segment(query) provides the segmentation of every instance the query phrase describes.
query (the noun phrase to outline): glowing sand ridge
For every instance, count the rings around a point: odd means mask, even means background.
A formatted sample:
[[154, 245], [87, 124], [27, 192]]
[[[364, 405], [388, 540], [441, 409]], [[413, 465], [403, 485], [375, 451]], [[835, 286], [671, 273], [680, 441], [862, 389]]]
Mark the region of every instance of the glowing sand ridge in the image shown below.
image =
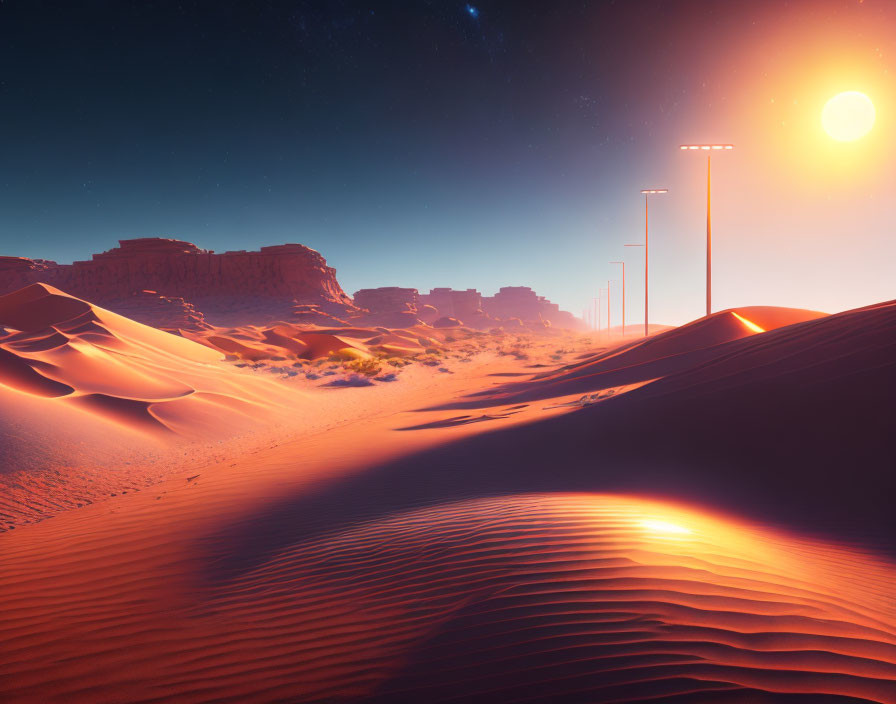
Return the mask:
[[758, 333], [766, 332], [762, 327], [747, 319], [736, 312], [732, 310], [732, 315], [735, 317], [752, 331]]
[[[827, 694], [874, 702], [896, 702], [896, 615], [889, 591], [896, 569], [881, 561], [826, 544], [791, 538], [659, 502], [596, 494], [540, 494], [477, 499], [412, 510], [307, 541], [296, 535], [293, 544], [236, 580], [197, 590], [195, 553], [161, 581], [146, 578], [143, 560], [133, 560], [130, 534], [113, 536], [101, 572], [85, 572], [75, 551], [53, 581], [34, 584], [28, 573], [0, 575], [1, 615], [9, 632], [24, 636], [5, 645], [13, 675], [0, 687], [6, 701], [27, 701], [28, 682], [41, 682], [43, 668], [52, 667], [54, 701], [112, 701], [123, 690], [142, 702], [175, 690], [179, 701], [285, 701], [646, 701], [656, 697], [684, 695], [703, 701], [742, 701], [751, 695]], [[36, 636], [50, 661], [27, 657]], [[95, 688], [80, 691], [84, 668], [89, 668]]]

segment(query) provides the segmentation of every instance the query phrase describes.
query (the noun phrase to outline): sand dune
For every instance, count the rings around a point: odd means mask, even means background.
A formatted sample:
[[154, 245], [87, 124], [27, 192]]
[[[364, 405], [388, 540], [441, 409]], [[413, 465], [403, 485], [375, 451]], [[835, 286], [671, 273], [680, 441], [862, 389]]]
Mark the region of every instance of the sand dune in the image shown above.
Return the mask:
[[[643, 701], [810, 701], [896, 702], [896, 614], [889, 589], [896, 572], [892, 565], [869, 556], [659, 502], [605, 495], [538, 494], [496, 497], [421, 508], [293, 542], [250, 571], [227, 581], [202, 579], [230, 547], [197, 534], [172, 553], [166, 529], [143, 532], [146, 520], [116, 519], [114, 534], [68, 536], [38, 564], [41, 537], [15, 547], [18, 570], [0, 575], [3, 633], [17, 635], [4, 643], [6, 666], [0, 689], [5, 701], [81, 702], [342, 701], [636, 702]], [[192, 522], [167, 512], [176, 530]]]
[[591, 392], [650, 381], [696, 368], [727, 353], [737, 341], [778, 328], [824, 317], [823, 313], [798, 309], [767, 307], [744, 307], [720, 312], [648, 337], [620, 343], [599, 354], [585, 356], [582, 361], [538, 375], [529, 381], [479, 393], [484, 399], [451, 404], [453, 408], [476, 407], [493, 403], [510, 403], [557, 397], [569, 394]]
[[[498, 421], [487, 424], [492, 431], [389, 468], [390, 480], [403, 486], [415, 463], [432, 467], [432, 476], [440, 478], [448, 471], [460, 485], [537, 490], [593, 488], [657, 493], [672, 497], [700, 497], [718, 506], [748, 506], [759, 516], [896, 549], [896, 539], [889, 496], [896, 490], [890, 420], [896, 411], [896, 302], [891, 302], [810, 320], [714, 346], [699, 361], [662, 374], [654, 362], [591, 374], [574, 365], [553, 373], [503, 385], [460, 402], [429, 406], [443, 410], [445, 420], [457, 416], [457, 407], [503, 408], [527, 399], [579, 399], [585, 393], [586, 402], [572, 406], [574, 412], [536, 420], [538, 424], [502, 430]], [[641, 377], [651, 381], [625, 393], [593, 399], [594, 391]], [[439, 487], [415, 488], [413, 501], [452, 494], [453, 488], [440, 481]]]
[[815, 317], [744, 339], [726, 348], [705, 367], [689, 369], [685, 374], [670, 377], [644, 393], [669, 393], [687, 388], [690, 394], [702, 394], [711, 388], [718, 394], [735, 387], [779, 380], [788, 385], [782, 388], [804, 385], [805, 391], [826, 386], [833, 390], [850, 377], [872, 379], [876, 374], [879, 384], [887, 385], [892, 379], [896, 333], [896, 300], [878, 305], [827, 316]]
[[[46, 398], [86, 411], [124, 428], [155, 434], [174, 434], [190, 437], [229, 434], [262, 418], [279, 404], [287, 404], [291, 394], [271, 381], [251, 378], [221, 362], [222, 355], [194, 342], [145, 326], [72, 297], [44, 284], [36, 284], [0, 298], [0, 325], [10, 329], [0, 340], [0, 394], [5, 405], [14, 407], [18, 400], [10, 391]], [[207, 415], [209, 403], [215, 405], [214, 422], [198, 422]]]
[[[152, 485], [181, 466], [204, 466], [256, 446], [268, 446], [284, 435], [294, 436], [381, 410], [382, 399], [371, 405], [343, 392], [360, 382], [343, 382], [339, 374], [361, 373], [388, 382], [415, 376], [403, 368], [413, 360], [423, 363], [424, 379], [432, 376], [448, 357], [446, 341], [458, 336], [463, 349], [452, 353], [452, 358], [469, 362], [486, 344], [470, 331], [436, 331], [425, 327], [396, 331], [380, 328], [332, 328], [282, 323], [236, 328], [210, 328], [193, 339], [175, 336], [137, 323], [46, 286], [34, 285], [0, 299], [0, 531]], [[404, 383], [398, 393], [377, 392], [392, 400], [405, 393]], [[339, 387], [346, 399], [334, 399], [332, 390]]]
[[[0, 699], [12, 702], [422, 702], [896, 702], [896, 605], [892, 593], [896, 545], [872, 538], [893, 527], [889, 429], [896, 378], [896, 303], [831, 316], [767, 309], [738, 309], [602, 352], [545, 374], [516, 376], [472, 400], [491, 410], [467, 415], [447, 411], [459, 394], [580, 351], [554, 341], [532, 346], [527, 338], [492, 338], [496, 352], [481, 367], [460, 364], [448, 375], [422, 365], [402, 384], [334, 393], [320, 431], [232, 457], [185, 476], [172, 476], [152, 487], [0, 535]], [[318, 335], [322, 350], [397, 348], [468, 344], [459, 331], [300, 328], [284, 324], [205, 331], [203, 345], [170, 336], [178, 347], [153, 354], [146, 330], [65, 301], [71, 319], [5, 335], [5, 371], [29, 409], [67, 410], [92, 419], [107, 414], [136, 439], [148, 412], [171, 432], [214, 433], [223, 418], [254, 414], [254, 386], [239, 394], [243, 377], [208, 339], [217, 336], [275, 357], [298, 360]], [[561, 402], [623, 383], [632, 390], [570, 407]], [[877, 544], [878, 555], [853, 545]], [[228, 384], [208, 384], [212, 371]], [[755, 520], [734, 517], [748, 509]]]
[[208, 331], [181, 331], [185, 337], [237, 358], [253, 362], [316, 360], [347, 350], [353, 350], [365, 356], [375, 353], [398, 356], [421, 354], [428, 348], [440, 348], [447, 333], [423, 326], [397, 330], [382, 328], [341, 328], [333, 329], [312, 325], [297, 326], [286, 323], [277, 323], [267, 327], [218, 328]]
[[196, 449], [179, 447], [185, 441], [217, 442], [256, 431], [262, 424], [275, 422], [305, 402], [301, 391], [244, 372], [223, 361], [223, 354], [183, 338], [139, 324], [42, 284], [36, 284], [0, 298], [0, 476], [0, 531], [47, 517], [67, 508], [77, 508], [122, 492], [141, 490]]

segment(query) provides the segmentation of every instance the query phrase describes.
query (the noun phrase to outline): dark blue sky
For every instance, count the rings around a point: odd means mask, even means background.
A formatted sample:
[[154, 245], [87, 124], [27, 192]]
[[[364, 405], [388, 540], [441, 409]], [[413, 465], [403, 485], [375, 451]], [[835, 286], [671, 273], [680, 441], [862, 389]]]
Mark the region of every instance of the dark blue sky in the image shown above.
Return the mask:
[[[646, 0], [630, 2], [347, 2], [51, 2], [8, 0], [0, 5], [0, 56], [2, 105], [0, 223], [1, 253], [69, 261], [112, 247], [119, 238], [160, 235], [185, 239], [214, 250], [244, 249], [295, 240], [318, 249], [336, 269], [346, 290], [382, 285], [478, 287], [488, 294], [501, 285], [530, 285], [578, 313], [624, 242], [639, 236], [642, 213], [637, 189], [679, 176], [677, 141], [701, 137], [720, 140], [744, 129], [726, 125], [725, 100], [731, 100], [745, 65], [729, 58], [751, 32], [800, 19], [794, 8], [828, 26], [855, 13], [852, 2], [809, 3]], [[700, 239], [668, 270], [668, 317], [687, 316], [692, 297], [699, 302]], [[700, 228], [699, 204], [693, 204], [675, 226]], [[671, 228], [674, 209], [658, 204], [658, 224], [665, 215]], [[693, 194], [699, 196], [699, 166], [691, 165]]]

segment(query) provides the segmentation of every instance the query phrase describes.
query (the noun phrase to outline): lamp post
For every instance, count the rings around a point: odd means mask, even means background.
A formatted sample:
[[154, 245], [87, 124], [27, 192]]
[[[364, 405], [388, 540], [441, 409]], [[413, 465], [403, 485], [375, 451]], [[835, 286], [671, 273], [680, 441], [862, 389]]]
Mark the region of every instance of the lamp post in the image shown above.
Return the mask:
[[610, 282], [608, 279], [607, 284], [607, 335], [608, 343], [610, 342], [611, 336], [611, 327], [610, 320], [611, 322], [610, 310]]
[[622, 337], [625, 337], [625, 267], [625, 261], [614, 261], [608, 263], [613, 264], [620, 264], [622, 267]]
[[680, 151], [696, 151], [707, 152], [707, 208], [706, 231], [706, 315], [711, 315], [711, 276], [712, 260], [711, 237], [711, 152], [716, 151], [728, 151], [733, 149], [735, 145], [727, 144], [689, 144], [680, 146]]
[[648, 200], [650, 195], [655, 194], [663, 194], [668, 193], [668, 189], [643, 189], [640, 191], [645, 197], [645, 241], [643, 245], [637, 244], [627, 244], [624, 246], [643, 246], [645, 249], [645, 267], [644, 272], [645, 293], [644, 336], [648, 337], [649, 287], [649, 266], [649, 213]]

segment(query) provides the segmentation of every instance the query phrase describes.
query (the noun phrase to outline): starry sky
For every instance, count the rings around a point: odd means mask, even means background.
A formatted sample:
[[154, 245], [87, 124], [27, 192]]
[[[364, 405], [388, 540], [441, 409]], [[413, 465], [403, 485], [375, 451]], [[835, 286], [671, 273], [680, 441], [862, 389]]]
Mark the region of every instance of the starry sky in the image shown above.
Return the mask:
[[[750, 2], [680, 0], [455, 2], [447, 0], [240, 2], [168, 2], [4, 0], [0, 5], [0, 184], [0, 253], [69, 262], [115, 246], [119, 238], [167, 235], [220, 251], [299, 241], [323, 253], [347, 292], [380, 285], [476, 287], [488, 295], [504, 285], [528, 285], [577, 314], [620, 272], [608, 261], [627, 259], [629, 322], [642, 319], [642, 250], [622, 248], [643, 238], [643, 187], [667, 187], [651, 204], [651, 309], [654, 322], [681, 323], [703, 314], [706, 160], [677, 150], [682, 142], [723, 141], [737, 146], [713, 162], [715, 308], [764, 303], [836, 311], [894, 297], [896, 258], [893, 225], [896, 6], [883, 0], [754, 0]], [[821, 129], [819, 115], [826, 99], [843, 90], [862, 90], [876, 103], [877, 121], [870, 135], [857, 143], [834, 143]]]

